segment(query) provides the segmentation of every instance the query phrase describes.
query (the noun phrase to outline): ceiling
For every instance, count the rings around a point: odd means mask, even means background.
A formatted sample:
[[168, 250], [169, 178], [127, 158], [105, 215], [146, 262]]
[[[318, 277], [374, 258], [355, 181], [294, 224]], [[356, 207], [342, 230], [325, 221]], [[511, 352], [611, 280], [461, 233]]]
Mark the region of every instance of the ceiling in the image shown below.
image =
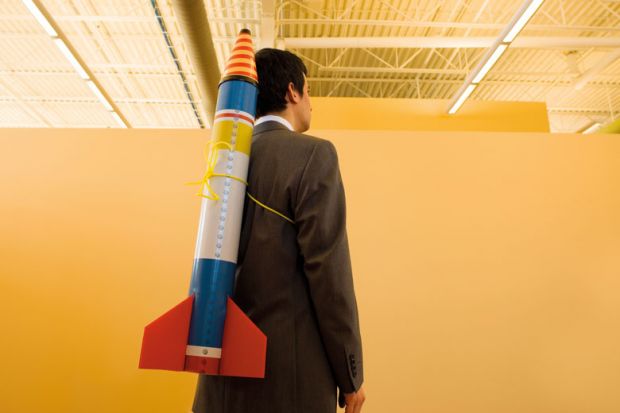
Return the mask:
[[[307, 64], [313, 96], [338, 96], [431, 99], [452, 99], [495, 39], [502, 32], [522, 4], [522, 0], [414, 0], [410, 1], [348, 0], [236, 1], [204, 0], [220, 70], [230, 52], [237, 32], [247, 26], [256, 36], [257, 44], [273, 44], [296, 52]], [[170, 0], [39, 0], [130, 127], [145, 128], [196, 128], [209, 126], [203, 113], [197, 80]], [[470, 99], [500, 101], [546, 101], [552, 132], [580, 132], [592, 125], [611, 123], [620, 113], [620, 0], [546, 0], [519, 36], [472, 94]], [[90, 89], [21, 0], [0, 0], [0, 127], [122, 127]]]

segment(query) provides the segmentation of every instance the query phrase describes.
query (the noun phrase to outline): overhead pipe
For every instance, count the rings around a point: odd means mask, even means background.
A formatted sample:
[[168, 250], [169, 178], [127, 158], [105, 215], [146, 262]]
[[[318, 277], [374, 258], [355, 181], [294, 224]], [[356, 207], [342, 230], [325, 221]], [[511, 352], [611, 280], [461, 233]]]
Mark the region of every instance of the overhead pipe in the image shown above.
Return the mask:
[[203, 1], [183, 0], [172, 0], [172, 6], [178, 20], [182, 36], [187, 46], [191, 63], [195, 71], [199, 90], [201, 94], [201, 102], [209, 124], [213, 124], [219, 82], [221, 77], [205, 6]]
[[263, 0], [262, 2], [261, 23], [260, 21], [261, 27], [260, 36], [259, 49], [266, 48], [273, 48], [275, 44], [275, 0]]

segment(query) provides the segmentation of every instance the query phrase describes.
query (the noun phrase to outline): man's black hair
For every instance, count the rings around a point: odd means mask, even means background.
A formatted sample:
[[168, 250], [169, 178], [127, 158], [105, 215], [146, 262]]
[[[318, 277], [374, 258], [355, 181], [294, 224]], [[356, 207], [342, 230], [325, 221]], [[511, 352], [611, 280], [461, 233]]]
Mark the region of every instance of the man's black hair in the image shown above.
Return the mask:
[[307, 75], [307, 68], [299, 57], [288, 51], [270, 48], [264, 48], [257, 52], [255, 57], [259, 84], [258, 89], [257, 118], [271, 112], [279, 112], [285, 109], [287, 103], [285, 99], [289, 83], [293, 83], [295, 90], [303, 96], [304, 75]]

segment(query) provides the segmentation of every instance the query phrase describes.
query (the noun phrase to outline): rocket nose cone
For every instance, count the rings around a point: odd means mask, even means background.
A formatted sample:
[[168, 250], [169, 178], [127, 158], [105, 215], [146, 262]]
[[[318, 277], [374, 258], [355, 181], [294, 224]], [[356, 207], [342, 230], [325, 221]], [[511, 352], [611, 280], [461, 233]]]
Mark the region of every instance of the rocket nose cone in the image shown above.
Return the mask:
[[250, 30], [246, 29], [242, 29], [239, 33], [223, 74], [222, 80], [223, 80], [232, 76], [244, 77], [253, 82], [257, 82], [258, 81], [255, 63], [254, 52]]

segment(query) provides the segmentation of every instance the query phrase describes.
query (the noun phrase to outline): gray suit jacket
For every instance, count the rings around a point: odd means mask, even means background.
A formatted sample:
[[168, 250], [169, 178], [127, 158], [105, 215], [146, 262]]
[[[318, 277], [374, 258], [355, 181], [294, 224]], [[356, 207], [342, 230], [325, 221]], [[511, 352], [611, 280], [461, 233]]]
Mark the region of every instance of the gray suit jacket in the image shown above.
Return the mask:
[[281, 124], [271, 121], [257, 126], [254, 130], [248, 177], [248, 192], [258, 200], [294, 220], [294, 224], [263, 208], [246, 197], [240, 242], [236, 285], [233, 299], [268, 337], [265, 379], [210, 376], [199, 375], [193, 409], [194, 413], [327, 413], [336, 411], [336, 388], [345, 393], [358, 390], [363, 381], [362, 350], [346, 228], [345, 196], [335, 148], [329, 141], [289, 131]]

